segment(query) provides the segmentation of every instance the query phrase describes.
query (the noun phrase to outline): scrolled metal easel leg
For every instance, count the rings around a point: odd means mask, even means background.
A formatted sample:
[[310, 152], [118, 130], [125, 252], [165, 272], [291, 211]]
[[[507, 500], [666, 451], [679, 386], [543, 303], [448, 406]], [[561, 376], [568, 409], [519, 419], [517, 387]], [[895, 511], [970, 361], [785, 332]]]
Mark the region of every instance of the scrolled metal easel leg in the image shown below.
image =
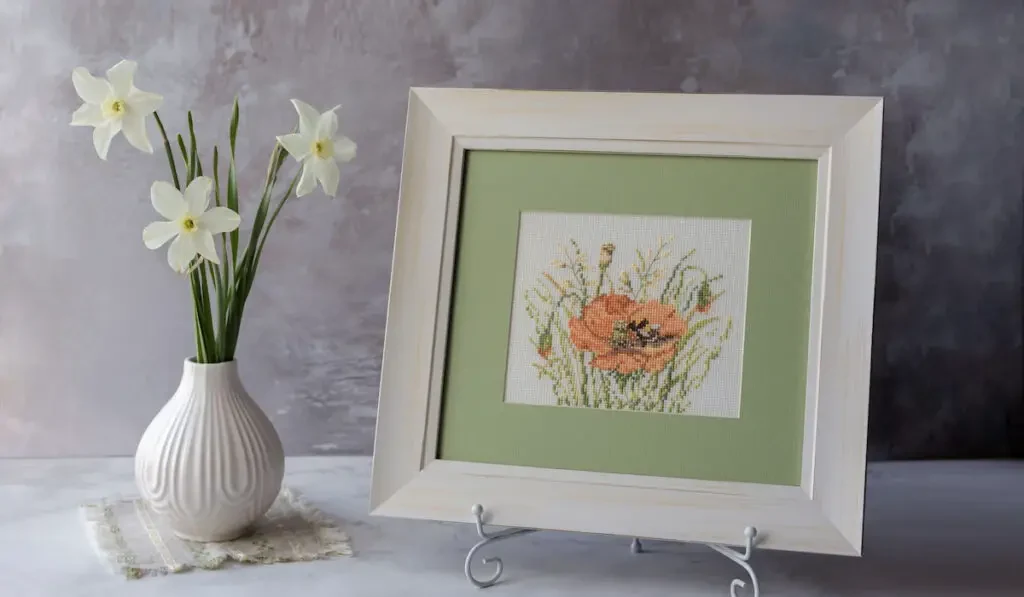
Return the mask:
[[[759, 583], [755, 572], [749, 562], [754, 546], [754, 541], [757, 535], [757, 531], [755, 527], [744, 528], [745, 550], [741, 553], [725, 545], [709, 543], [704, 544], [742, 567], [747, 573], [750, 579], [753, 597], [759, 597]], [[730, 597], [738, 597], [737, 590], [746, 587], [747, 583], [741, 579], [734, 579], [730, 585]], [[630, 551], [634, 554], [643, 553], [643, 547], [639, 538], [633, 538]]]
[[[486, 579], [479, 579], [472, 573], [472, 563], [478, 551], [486, 545], [501, 540], [534, 532], [537, 529], [512, 528], [493, 533], [487, 532], [484, 528], [484, 507], [477, 503], [471, 510], [475, 521], [477, 532], [481, 540], [470, 549], [466, 557], [464, 569], [467, 579], [477, 588], [487, 588], [497, 583], [504, 571], [502, 559], [494, 557], [483, 557], [482, 562], [486, 565], [492, 564], [496, 567], [494, 573]], [[711, 543], [704, 544], [743, 568], [749, 578], [753, 597], [759, 597], [760, 593], [758, 577], [749, 562], [752, 555], [757, 531], [753, 526], [744, 528], [745, 545], [742, 553], [726, 545]], [[738, 590], [747, 587], [747, 581], [737, 578], [730, 583], [730, 597], [738, 597]], [[643, 553], [643, 546], [639, 538], [633, 538], [630, 549], [633, 554]]]
[[470, 549], [467, 555], [464, 568], [465, 574], [470, 583], [479, 588], [487, 588], [497, 583], [503, 572], [503, 563], [501, 559], [496, 557], [483, 557], [482, 561], [484, 565], [495, 564], [495, 570], [491, 576], [485, 579], [479, 579], [472, 573], [472, 566], [473, 560], [479, 550], [489, 544], [501, 540], [534, 532], [535, 529], [514, 528], [492, 533], [485, 531], [483, 521], [484, 509], [482, 505], [476, 503], [471, 511], [474, 516], [477, 532], [481, 540]]
[[[745, 541], [745, 550], [741, 553], [727, 546], [709, 543], [707, 546], [741, 566], [746, 572], [750, 579], [753, 593], [753, 597], [759, 597], [759, 585], [757, 576], [752, 567], [749, 563], [754, 545], [754, 540], [757, 534], [756, 528], [752, 527], [746, 527], [744, 531]], [[746, 582], [741, 579], [734, 579], [730, 585], [730, 593], [731, 597], [738, 597], [738, 589], [746, 587]]]

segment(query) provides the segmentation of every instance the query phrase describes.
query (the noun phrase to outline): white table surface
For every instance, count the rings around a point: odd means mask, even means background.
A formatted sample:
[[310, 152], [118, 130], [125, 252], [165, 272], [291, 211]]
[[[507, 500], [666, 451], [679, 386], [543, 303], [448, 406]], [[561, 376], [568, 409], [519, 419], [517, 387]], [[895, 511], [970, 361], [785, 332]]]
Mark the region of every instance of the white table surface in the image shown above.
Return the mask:
[[[337, 597], [486, 595], [490, 597], [585, 595], [589, 597], [728, 596], [728, 582], [741, 571], [735, 565], [702, 546], [648, 541], [651, 553], [630, 555], [628, 539], [544, 532], [528, 535], [490, 546], [488, 553], [505, 558], [504, 582], [486, 590], [472, 588], [461, 573], [465, 551], [476, 541], [472, 525], [369, 518], [366, 514], [369, 459], [364, 457], [289, 458], [285, 483], [303, 492], [315, 505], [345, 520], [357, 556], [324, 561], [263, 566], [243, 566], [127, 581], [108, 572], [92, 552], [83, 531], [76, 505], [99, 497], [133, 494], [131, 459], [45, 460], [0, 460], [0, 597], [169, 596], [332, 596]], [[864, 557], [859, 559], [776, 552], [758, 552], [752, 561], [759, 573], [763, 596], [807, 597], [1024, 596], [1024, 462], [875, 463], [869, 470]]]

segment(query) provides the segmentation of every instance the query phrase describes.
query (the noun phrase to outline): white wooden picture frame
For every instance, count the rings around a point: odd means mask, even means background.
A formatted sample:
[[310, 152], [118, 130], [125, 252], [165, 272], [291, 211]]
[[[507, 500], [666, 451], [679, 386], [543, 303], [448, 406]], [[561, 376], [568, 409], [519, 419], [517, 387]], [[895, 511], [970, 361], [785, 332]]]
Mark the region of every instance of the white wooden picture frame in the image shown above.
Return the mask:
[[[410, 93], [372, 475], [371, 514], [376, 515], [472, 523], [471, 505], [484, 504], [491, 524], [672, 540], [738, 544], [747, 525], [758, 528], [758, 548], [852, 555], [861, 554], [882, 112], [880, 97], [837, 97], [521, 91], [415, 88]], [[814, 159], [818, 165], [801, 475], [799, 486], [709, 481], [449, 461], [436, 458], [459, 201], [465, 151], [473, 149], [498, 149]]]

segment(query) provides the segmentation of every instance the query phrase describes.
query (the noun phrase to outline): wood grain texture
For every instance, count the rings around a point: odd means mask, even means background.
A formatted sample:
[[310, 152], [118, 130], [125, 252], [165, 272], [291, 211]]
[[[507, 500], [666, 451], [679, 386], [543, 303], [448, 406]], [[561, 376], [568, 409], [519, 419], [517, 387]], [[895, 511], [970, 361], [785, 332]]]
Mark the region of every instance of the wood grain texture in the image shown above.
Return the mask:
[[[872, 305], [882, 102], [879, 98], [733, 96], [718, 98], [670, 95], [439, 89], [411, 90], [406, 157], [410, 167], [404, 170], [383, 368], [371, 501], [373, 514], [461, 521], [469, 504], [485, 503], [494, 524], [725, 543], [738, 537], [738, 530], [752, 523], [762, 531], [763, 548], [857, 555], [861, 550]], [[455, 248], [451, 201], [461, 184], [461, 153], [468, 147], [523, 149], [541, 147], [549, 151], [606, 151], [610, 142], [619, 151], [643, 154], [651, 150], [686, 155], [745, 155], [819, 159], [812, 282], [808, 377], [802, 484], [798, 487], [704, 482], [440, 461], [434, 460], [444, 341], [452, 276], [451, 265]], [[596, 115], [614, 113], [612, 121]]]
[[879, 177], [882, 105], [880, 100], [834, 145], [831, 153], [826, 241], [824, 296], [822, 302], [822, 336], [819, 366], [815, 462], [812, 498], [852, 545], [861, 545], [865, 461], [870, 373]]
[[[439, 277], [448, 195], [452, 136], [419, 99], [415, 92], [411, 92], [406, 130], [407, 140], [403, 162], [388, 311], [389, 325], [385, 331], [384, 352], [374, 453], [380, 455], [375, 463], [370, 502], [376, 504], [397, 490], [422, 467], [424, 451], [430, 451], [424, 444], [428, 411], [432, 412], [426, 399], [431, 382], [440, 281]], [[403, 400], [421, 395], [422, 399]]]

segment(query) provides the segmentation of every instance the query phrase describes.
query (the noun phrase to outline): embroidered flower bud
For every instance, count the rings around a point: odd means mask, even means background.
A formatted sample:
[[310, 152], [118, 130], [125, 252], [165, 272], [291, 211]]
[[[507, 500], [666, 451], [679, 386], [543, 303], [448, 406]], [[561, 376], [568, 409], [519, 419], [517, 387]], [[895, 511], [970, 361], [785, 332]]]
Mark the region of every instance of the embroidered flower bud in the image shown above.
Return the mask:
[[552, 335], [549, 329], [545, 329], [540, 335], [537, 346], [537, 351], [540, 356], [545, 359], [548, 359], [552, 351]]
[[607, 268], [611, 263], [615, 249], [615, 245], [611, 243], [606, 243], [601, 246], [598, 264], [602, 270]]
[[712, 298], [710, 286], [708, 282], [704, 281], [698, 291], [696, 310], [701, 313], [705, 313], [709, 311], [711, 306]]
[[622, 271], [620, 274], [619, 280], [622, 286], [621, 294], [628, 294], [632, 289], [632, 283], [628, 271]]

